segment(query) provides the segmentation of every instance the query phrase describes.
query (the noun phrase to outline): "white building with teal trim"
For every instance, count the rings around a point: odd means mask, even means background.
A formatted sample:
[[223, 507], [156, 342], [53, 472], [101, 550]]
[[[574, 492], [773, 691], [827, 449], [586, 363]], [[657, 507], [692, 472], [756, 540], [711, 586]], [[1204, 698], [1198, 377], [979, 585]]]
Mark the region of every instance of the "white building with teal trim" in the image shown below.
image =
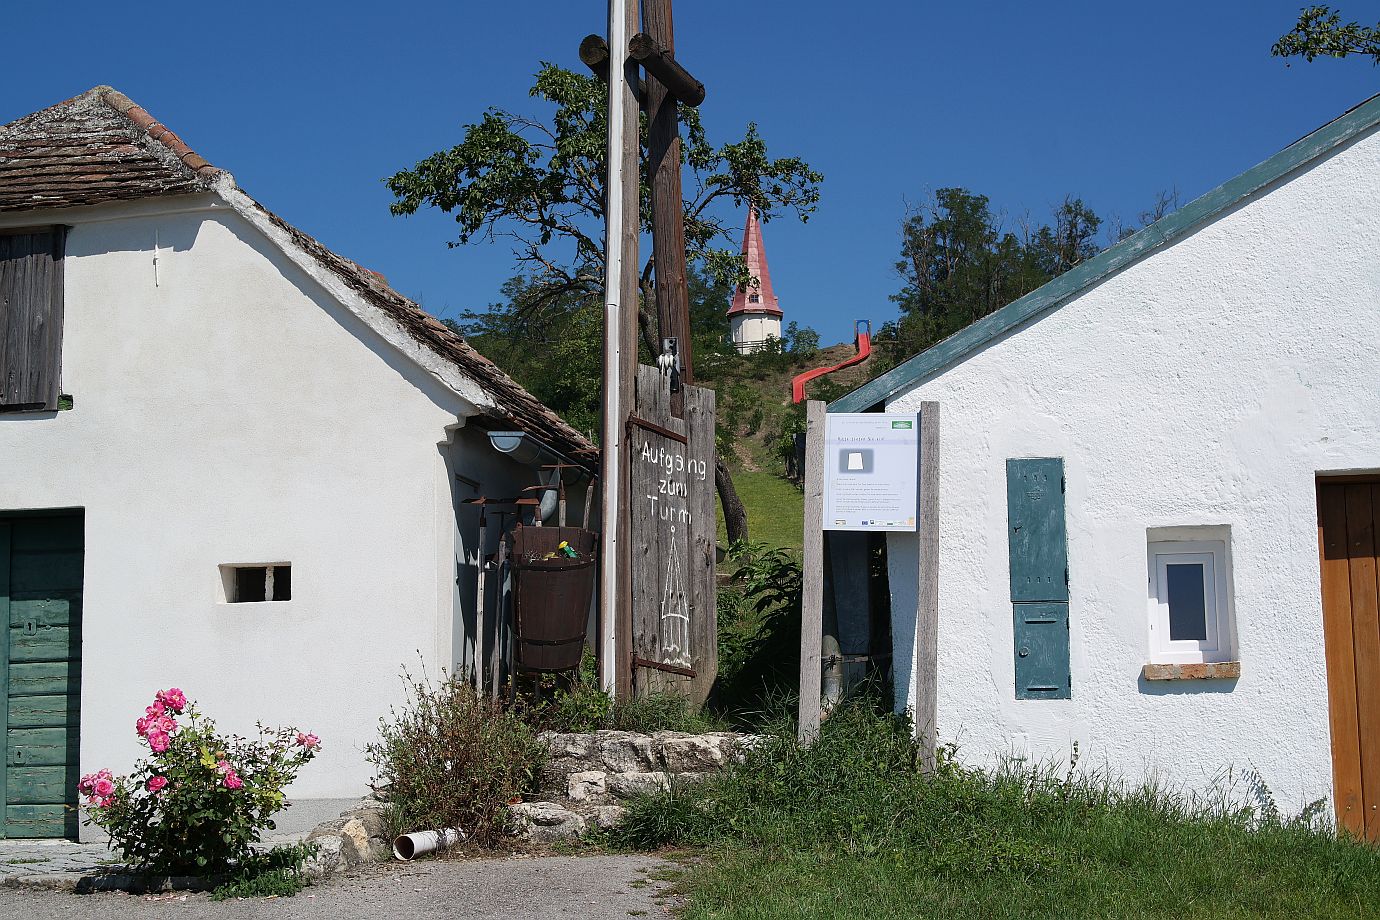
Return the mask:
[[[1203, 790], [1231, 771], [1256, 771], [1285, 809], [1330, 796], [1353, 766], [1333, 750], [1380, 751], [1380, 671], [1367, 671], [1366, 655], [1380, 655], [1380, 630], [1355, 593], [1354, 637], [1325, 632], [1320, 580], [1319, 497], [1329, 483], [1367, 483], [1380, 468], [1380, 97], [1376, 97], [1096, 257], [866, 384], [828, 407], [830, 412], [917, 412], [922, 401], [937, 401], [941, 417], [937, 732], [970, 759], [1067, 757], [1075, 744], [1085, 760], [1136, 780], [1147, 775]], [[887, 541], [897, 707], [916, 704], [917, 540], [893, 533]], [[1367, 816], [1376, 805], [1380, 763], [1363, 763]], [[1368, 590], [1352, 559], [1353, 590]], [[1357, 668], [1348, 692], [1347, 654]]]

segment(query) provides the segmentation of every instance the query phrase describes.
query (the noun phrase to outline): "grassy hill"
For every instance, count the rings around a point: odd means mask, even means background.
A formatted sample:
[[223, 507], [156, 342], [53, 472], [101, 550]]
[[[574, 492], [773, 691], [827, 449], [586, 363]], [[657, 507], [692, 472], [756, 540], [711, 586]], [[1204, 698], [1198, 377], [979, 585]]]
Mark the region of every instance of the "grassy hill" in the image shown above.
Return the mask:
[[[720, 446], [747, 512], [750, 539], [799, 551], [802, 545], [802, 495], [800, 489], [786, 478], [783, 448], [792, 432], [803, 429], [804, 407], [791, 404], [791, 379], [807, 369], [836, 364], [855, 353], [851, 342], [823, 348], [807, 359], [786, 355], [748, 355], [705, 369], [704, 382], [717, 391]], [[833, 400], [869, 379], [869, 361], [813, 382], [806, 393], [809, 398]], [[719, 512], [719, 539], [722, 544], [726, 539], [721, 508]]]

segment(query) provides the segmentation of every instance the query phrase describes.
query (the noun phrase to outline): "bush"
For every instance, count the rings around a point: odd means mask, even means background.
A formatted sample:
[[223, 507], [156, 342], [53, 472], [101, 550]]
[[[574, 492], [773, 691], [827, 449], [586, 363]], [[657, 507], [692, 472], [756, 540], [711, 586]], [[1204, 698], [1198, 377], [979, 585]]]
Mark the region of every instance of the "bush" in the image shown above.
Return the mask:
[[97, 824], [110, 835], [112, 846], [130, 863], [158, 873], [220, 873], [247, 859], [263, 831], [275, 828], [271, 816], [287, 804], [283, 791], [320, 747], [317, 737], [291, 728], [268, 729], [260, 725], [258, 740], [218, 734], [214, 721], [201, 715], [180, 689], [174, 688], [159, 693], [135, 726], [139, 737], [152, 751], [129, 776], [114, 777], [108, 769], [82, 777], [77, 789], [87, 798], [89, 824]]
[[375, 783], [389, 804], [393, 833], [458, 828], [477, 846], [492, 846], [500, 841], [507, 827], [509, 800], [535, 787], [546, 752], [518, 712], [480, 695], [456, 676], [443, 679], [438, 685], [403, 674], [408, 696], [401, 709], [380, 720], [380, 739], [367, 747], [367, 754], [376, 771]]
[[719, 675], [714, 694], [714, 706], [750, 728], [760, 723], [762, 712], [779, 707], [782, 697], [795, 693], [798, 680], [802, 578], [800, 564], [795, 555], [783, 549], [756, 542], [737, 541], [729, 549], [729, 558], [734, 567], [731, 588], [719, 592]]

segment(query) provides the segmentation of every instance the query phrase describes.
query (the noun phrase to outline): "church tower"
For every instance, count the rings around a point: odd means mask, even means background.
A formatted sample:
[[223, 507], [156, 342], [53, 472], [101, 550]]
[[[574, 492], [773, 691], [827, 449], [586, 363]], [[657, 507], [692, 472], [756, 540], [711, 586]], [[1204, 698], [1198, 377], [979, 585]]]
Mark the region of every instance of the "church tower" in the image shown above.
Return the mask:
[[737, 351], [744, 354], [761, 350], [769, 337], [781, 338], [783, 312], [773, 291], [762, 239], [760, 221], [754, 208], [750, 207], [743, 238], [742, 249], [748, 274], [758, 279], [758, 285], [740, 286], [734, 295], [729, 313], [731, 328], [731, 339]]

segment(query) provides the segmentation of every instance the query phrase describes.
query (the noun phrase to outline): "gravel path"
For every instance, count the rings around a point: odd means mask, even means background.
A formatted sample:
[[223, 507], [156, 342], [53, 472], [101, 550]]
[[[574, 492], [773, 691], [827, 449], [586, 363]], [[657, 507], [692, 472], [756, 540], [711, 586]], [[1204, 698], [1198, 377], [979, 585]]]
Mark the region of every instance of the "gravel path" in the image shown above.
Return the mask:
[[291, 898], [212, 902], [203, 894], [176, 893], [153, 896], [136, 896], [116, 893], [76, 894], [64, 892], [0, 889], [0, 919], [9, 920], [158, 920], [169, 918], [268, 920], [372, 920], [376, 918], [417, 917], [429, 920], [496, 920], [500, 918], [561, 918], [565, 920], [605, 920], [632, 917], [667, 918], [672, 903], [660, 894], [666, 884], [650, 878], [673, 865], [647, 856], [588, 856], [440, 861], [368, 866], [334, 877]]

